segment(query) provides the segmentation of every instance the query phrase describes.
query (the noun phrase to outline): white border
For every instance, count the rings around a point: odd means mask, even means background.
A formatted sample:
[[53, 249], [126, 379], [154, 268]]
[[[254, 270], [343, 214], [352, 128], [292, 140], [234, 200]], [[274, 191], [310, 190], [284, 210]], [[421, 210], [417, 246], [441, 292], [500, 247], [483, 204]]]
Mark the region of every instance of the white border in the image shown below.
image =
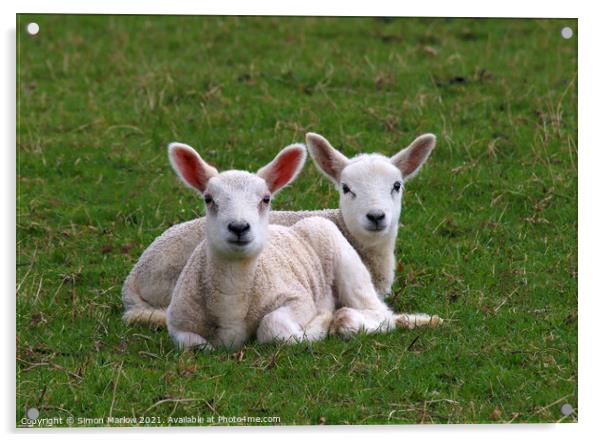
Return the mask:
[[315, 427], [204, 429], [178, 429], [141, 431], [97, 430], [80, 430], [69, 433], [44, 430], [20, 436], [27, 438], [62, 439], [80, 438], [103, 439], [107, 437], [143, 437], [147, 439], [163, 439], [166, 434], [189, 435], [195, 437], [223, 437], [228, 435], [265, 441], [286, 439], [299, 440], [321, 436], [325, 438], [365, 438], [369, 433], [378, 432], [383, 437], [458, 440], [466, 441], [479, 440], [525, 440], [543, 436], [548, 440], [580, 439], [599, 432], [600, 390], [600, 333], [595, 328], [602, 295], [595, 285], [600, 249], [600, 183], [599, 174], [601, 144], [595, 134], [602, 118], [599, 108], [602, 77], [599, 52], [602, 41], [601, 24], [591, 1], [560, 1], [532, 2], [509, 0], [494, 3], [458, 0], [448, 1], [391, 2], [382, 0], [333, 2], [328, 3], [323, 0], [283, 1], [272, 0], [256, 1], [244, 0], [196, 3], [189, 0], [135, 1], [118, 0], [88, 1], [53, 0], [49, 2], [24, 0], [15, 5], [2, 3], [0, 17], [3, 27], [3, 49], [1, 125], [6, 141], [0, 159], [5, 170], [2, 176], [2, 204], [5, 209], [2, 217], [3, 247], [1, 270], [5, 287], [3, 295], [5, 324], [1, 327], [5, 343], [1, 368], [5, 396], [0, 402], [3, 429], [12, 438], [14, 434], [14, 395], [14, 278], [15, 249], [14, 245], [15, 185], [15, 16], [16, 12], [80, 13], [195, 14], [276, 15], [361, 15], [519, 17], [578, 17], [579, 71], [579, 347], [579, 424], [549, 425], [491, 426], [371, 427], [319, 428]]

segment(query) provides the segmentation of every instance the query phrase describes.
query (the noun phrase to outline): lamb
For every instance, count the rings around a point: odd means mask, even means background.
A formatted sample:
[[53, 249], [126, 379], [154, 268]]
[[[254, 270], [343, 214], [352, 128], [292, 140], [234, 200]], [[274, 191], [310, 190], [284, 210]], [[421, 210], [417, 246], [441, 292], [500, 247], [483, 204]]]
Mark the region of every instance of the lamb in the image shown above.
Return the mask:
[[[334, 183], [340, 195], [339, 208], [313, 211], [275, 211], [270, 214], [270, 224], [290, 226], [305, 218], [318, 216], [331, 220], [357, 252], [370, 273], [374, 285], [381, 299], [389, 294], [394, 280], [395, 258], [394, 251], [401, 208], [402, 195], [405, 182], [416, 175], [435, 147], [436, 137], [431, 134], [420, 135], [407, 147], [390, 158], [379, 154], [361, 154], [349, 159], [336, 149], [322, 136], [314, 133], [307, 133], [306, 140], [310, 154], [319, 170]], [[126, 322], [145, 322], [160, 326], [165, 324], [165, 313], [178, 278], [192, 252], [205, 236], [206, 219], [204, 217], [173, 226], [156, 239], [144, 252], [126, 279], [122, 291], [125, 308], [124, 318]]]
[[[254, 335], [260, 343], [279, 341], [287, 343], [323, 339], [330, 331], [347, 336], [363, 330], [369, 333], [390, 331], [398, 323], [403, 326], [427, 324], [432, 320], [428, 315], [395, 315], [378, 296], [372, 284], [370, 275], [357, 253], [345, 239], [333, 222], [320, 217], [308, 217], [289, 227], [268, 224], [271, 198], [295, 178], [305, 163], [306, 153], [304, 145], [291, 145], [282, 150], [275, 159], [255, 174], [234, 170], [221, 173], [204, 162], [194, 149], [184, 144], [173, 144], [169, 148], [170, 161], [183, 182], [203, 195], [206, 207], [206, 236], [194, 250], [178, 279], [167, 313], [167, 329], [174, 342], [181, 348], [199, 347], [205, 349], [220, 347], [238, 349]], [[336, 310], [341, 305], [347, 306]]]

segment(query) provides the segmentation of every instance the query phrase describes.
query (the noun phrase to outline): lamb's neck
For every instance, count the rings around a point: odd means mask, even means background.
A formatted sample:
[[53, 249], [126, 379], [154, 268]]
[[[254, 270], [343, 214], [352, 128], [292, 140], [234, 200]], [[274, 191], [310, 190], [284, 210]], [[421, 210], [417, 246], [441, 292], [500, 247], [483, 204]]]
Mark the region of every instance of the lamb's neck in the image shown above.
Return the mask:
[[251, 291], [255, 279], [257, 264], [257, 257], [241, 259], [233, 259], [219, 254], [209, 249], [208, 258], [208, 274], [211, 275], [211, 284], [215, 292], [223, 296], [234, 296], [243, 297]]
[[340, 209], [335, 216], [334, 222], [358, 254], [371, 275], [373, 283], [377, 292], [382, 296], [389, 294], [394, 280], [395, 264], [395, 246], [397, 234], [397, 229], [377, 243], [369, 243], [361, 241], [352, 236], [345, 224]]

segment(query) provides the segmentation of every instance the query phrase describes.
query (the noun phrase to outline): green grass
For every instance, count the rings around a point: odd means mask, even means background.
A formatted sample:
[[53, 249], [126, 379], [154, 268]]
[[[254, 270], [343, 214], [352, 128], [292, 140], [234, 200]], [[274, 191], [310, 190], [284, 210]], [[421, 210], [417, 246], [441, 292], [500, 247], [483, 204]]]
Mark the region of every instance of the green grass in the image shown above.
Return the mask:
[[[577, 28], [576, 20], [361, 19], [240, 17], [28, 16], [18, 17], [17, 330], [17, 423], [29, 407], [40, 408], [40, 417], [82, 417], [167, 416], [280, 416], [281, 424], [452, 423], [577, 421], [577, 413], [564, 418], [559, 407], [568, 402], [577, 410], [577, 42], [559, 37], [562, 26]], [[123, 325], [120, 286], [141, 252], [167, 227], [202, 214], [200, 200], [178, 182], [166, 159], [166, 143], [176, 140], [191, 144], [220, 169], [238, 168], [256, 170], [288, 143], [303, 141], [305, 131], [318, 131], [348, 155], [369, 150], [393, 154], [424, 131], [438, 134], [438, 147], [420, 175], [407, 186], [397, 251], [399, 266], [391, 304], [398, 311], [437, 313], [450, 320], [442, 327], [346, 340], [331, 338], [313, 345], [282, 347], [249, 343], [242, 353], [193, 354], [176, 352], [165, 331]], [[296, 183], [277, 197], [275, 209], [311, 209], [337, 206], [337, 194], [310, 162]], [[40, 33], [32, 38], [23, 29], [30, 20], [40, 23]]]

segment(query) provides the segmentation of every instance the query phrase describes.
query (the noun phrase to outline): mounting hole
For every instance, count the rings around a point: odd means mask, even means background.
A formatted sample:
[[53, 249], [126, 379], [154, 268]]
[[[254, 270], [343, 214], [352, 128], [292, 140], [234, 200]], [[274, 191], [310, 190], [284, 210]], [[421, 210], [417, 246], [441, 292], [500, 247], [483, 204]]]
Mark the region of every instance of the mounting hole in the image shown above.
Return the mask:
[[573, 30], [569, 27], [563, 27], [561, 31], [561, 35], [564, 39], [568, 39], [572, 38], [573, 34]]
[[26, 412], [26, 417], [29, 419], [34, 420], [38, 419], [38, 418], [40, 414], [38, 409], [34, 407], [33, 408], [29, 408]]
[[32, 22], [27, 25], [27, 32], [31, 35], [36, 35], [39, 33], [39, 29], [40, 29], [38, 24], [34, 22]]
[[566, 403], [562, 405], [560, 409], [561, 413], [565, 416], [567, 416], [573, 413], [574, 409], [573, 408], [570, 404]]

